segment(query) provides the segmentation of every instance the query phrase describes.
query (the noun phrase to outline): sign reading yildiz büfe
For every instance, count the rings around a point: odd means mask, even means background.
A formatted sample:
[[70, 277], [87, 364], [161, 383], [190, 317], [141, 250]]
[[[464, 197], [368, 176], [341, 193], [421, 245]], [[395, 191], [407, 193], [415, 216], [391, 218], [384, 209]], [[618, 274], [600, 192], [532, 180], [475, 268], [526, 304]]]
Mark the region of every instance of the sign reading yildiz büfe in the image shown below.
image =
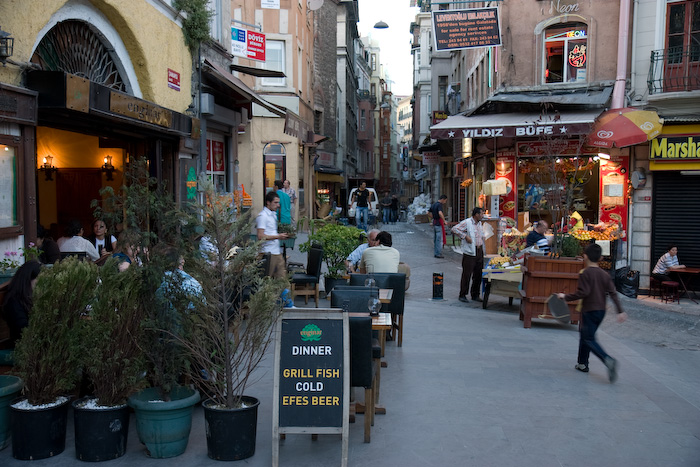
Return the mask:
[[423, 157], [422, 163], [425, 165], [434, 165], [439, 163], [440, 156], [440, 152], [438, 151], [427, 151], [422, 153], [422, 159]]
[[494, 7], [463, 10], [448, 10], [432, 11], [433, 31], [435, 44], [437, 51], [463, 49], [477, 47], [500, 46], [501, 42], [498, 9]]

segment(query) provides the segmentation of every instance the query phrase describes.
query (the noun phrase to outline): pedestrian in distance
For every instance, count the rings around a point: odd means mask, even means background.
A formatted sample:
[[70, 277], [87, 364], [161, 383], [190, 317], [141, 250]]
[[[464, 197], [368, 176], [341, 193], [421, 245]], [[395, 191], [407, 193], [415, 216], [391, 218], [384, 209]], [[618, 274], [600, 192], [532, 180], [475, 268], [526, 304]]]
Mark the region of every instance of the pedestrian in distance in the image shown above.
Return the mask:
[[256, 218], [256, 224], [257, 238], [262, 241], [261, 250], [261, 254], [270, 253], [270, 259], [269, 276], [276, 278], [283, 278], [286, 274], [286, 268], [279, 241], [289, 237], [286, 233], [278, 234], [277, 225], [277, 211], [280, 205], [279, 196], [275, 191], [269, 191], [265, 197], [265, 206]]
[[289, 196], [291, 205], [290, 213], [292, 222], [296, 219], [295, 214], [295, 209], [297, 197], [297, 194], [295, 189], [291, 187], [291, 182], [287, 179], [288, 180], [284, 180], [283, 187], [283, 191]]
[[276, 193], [279, 199], [279, 207], [277, 215], [279, 223], [284, 224], [291, 224], [291, 200], [289, 195], [283, 189], [284, 185], [281, 180], [276, 180], [274, 183]]
[[432, 215], [432, 221], [434, 232], [434, 258], [444, 258], [442, 253], [443, 247], [446, 243], [445, 220], [443, 209], [447, 201], [447, 196], [443, 194], [440, 196], [439, 200], [431, 205], [430, 211]]
[[399, 202], [398, 198], [396, 194], [393, 194], [391, 198], [391, 203], [390, 207], [391, 211], [391, 222], [395, 224], [398, 220], [399, 216]]
[[462, 240], [461, 244], [462, 248], [462, 274], [460, 284], [459, 301], [467, 303], [469, 301], [466, 296], [469, 291], [471, 291], [471, 298], [475, 301], [483, 301], [479, 296], [480, 294], [484, 252], [483, 250], [484, 242], [482, 225], [481, 221], [483, 217], [483, 209], [479, 207], [475, 207], [472, 211], [472, 215], [452, 228], [452, 231], [458, 235]]
[[607, 367], [610, 382], [614, 383], [617, 378], [617, 361], [605, 352], [595, 338], [595, 334], [605, 315], [606, 296], [610, 296], [618, 312], [618, 322], [622, 323], [628, 317], [622, 308], [613, 282], [608, 272], [599, 267], [599, 263], [602, 253], [601, 247], [596, 244], [591, 244], [584, 250], [584, 260], [585, 270], [580, 274], [576, 292], [571, 294], [557, 293], [557, 297], [566, 301], [582, 300], [581, 319], [579, 327], [580, 336], [578, 356], [578, 363], [574, 368], [582, 372], [589, 372], [589, 356], [592, 351]]
[[374, 201], [372, 192], [366, 189], [366, 182], [362, 181], [358, 189], [353, 194], [349, 207], [356, 202], [356, 212], [355, 210], [356, 224], [357, 228], [367, 231], [367, 223], [369, 212], [370, 203]]
[[389, 224], [391, 221], [391, 198], [389, 192], [387, 191], [382, 199], [380, 204], [381, 204], [383, 220], [382, 220], [384, 224]]

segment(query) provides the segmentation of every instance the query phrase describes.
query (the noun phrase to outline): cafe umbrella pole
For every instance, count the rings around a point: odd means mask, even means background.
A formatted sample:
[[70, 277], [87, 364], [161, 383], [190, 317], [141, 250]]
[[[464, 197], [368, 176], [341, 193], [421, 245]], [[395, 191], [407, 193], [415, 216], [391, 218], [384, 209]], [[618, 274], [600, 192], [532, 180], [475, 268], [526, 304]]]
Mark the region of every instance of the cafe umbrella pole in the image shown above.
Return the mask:
[[441, 272], [439, 273], [433, 273], [433, 295], [432, 300], [443, 300], [443, 273]]

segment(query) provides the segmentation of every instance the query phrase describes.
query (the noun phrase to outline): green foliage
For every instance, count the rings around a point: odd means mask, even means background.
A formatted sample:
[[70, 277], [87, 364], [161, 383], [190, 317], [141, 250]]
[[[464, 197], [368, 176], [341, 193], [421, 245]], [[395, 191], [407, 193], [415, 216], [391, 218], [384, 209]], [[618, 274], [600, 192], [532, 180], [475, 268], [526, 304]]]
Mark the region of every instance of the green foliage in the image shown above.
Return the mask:
[[16, 370], [24, 382], [24, 394], [30, 403], [36, 405], [53, 402], [57, 397], [69, 394], [75, 387], [79, 378], [81, 365], [79, 324], [85, 315], [88, 306], [93, 304], [98, 285], [98, 275], [97, 266], [90, 262], [82, 262], [72, 258], [57, 263], [51, 268], [47, 268], [39, 275], [33, 298], [33, 305], [29, 319], [29, 326], [24, 330], [15, 350]]
[[146, 312], [141, 304], [142, 269], [137, 267], [129, 268], [123, 272], [119, 272], [116, 260], [110, 259], [99, 271], [99, 287], [87, 319], [80, 321], [80, 351], [83, 369], [93, 384], [94, 394], [101, 406], [114, 406], [124, 404], [128, 396], [143, 386], [146, 382], [142, 375], [145, 370], [145, 359], [140, 344], [143, 338], [142, 321]]
[[210, 38], [210, 33], [209, 24], [213, 14], [207, 7], [208, 0], [173, 0], [173, 7], [180, 12], [186, 13], [182, 28], [186, 44], [191, 50], [195, 50], [200, 43]]
[[333, 278], [340, 278], [345, 270], [344, 261], [351, 252], [361, 244], [360, 235], [364, 232], [356, 227], [330, 223], [314, 230], [309, 234], [308, 241], [300, 245], [300, 251], [305, 252], [309, 251], [312, 244], [320, 244], [323, 248], [323, 258], [328, 270], [326, 277]]
[[[259, 242], [251, 242], [249, 233], [255, 223], [250, 211], [237, 217], [229, 197], [217, 195], [211, 185], [205, 192], [205, 205], [201, 207], [205, 236], [208, 246], [203, 256], [191, 258], [191, 264], [203, 288], [207, 300], [196, 311], [187, 315], [183, 321], [184, 335], [179, 339], [186, 349], [192, 363], [189, 376], [196, 385], [219, 405], [228, 408], [237, 408], [253, 373], [271, 342], [271, 334], [274, 324], [283, 311], [279, 295], [288, 284], [286, 280], [262, 277], [258, 256]], [[245, 302], [244, 294], [246, 290], [252, 293], [249, 301]]]
[[574, 257], [581, 256], [583, 252], [582, 246], [577, 239], [570, 235], [565, 235], [561, 237], [561, 252], [562, 256], [567, 257]]

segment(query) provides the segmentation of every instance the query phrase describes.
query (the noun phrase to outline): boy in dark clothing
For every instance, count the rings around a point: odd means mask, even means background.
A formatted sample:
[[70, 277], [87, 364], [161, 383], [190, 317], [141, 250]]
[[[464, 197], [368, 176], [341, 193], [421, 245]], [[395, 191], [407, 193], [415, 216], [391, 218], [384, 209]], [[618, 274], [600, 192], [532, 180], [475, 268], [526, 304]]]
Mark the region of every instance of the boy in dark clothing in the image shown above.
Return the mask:
[[598, 244], [591, 244], [584, 250], [584, 260], [585, 268], [579, 277], [577, 289], [575, 293], [568, 294], [558, 293], [558, 297], [567, 301], [582, 300], [579, 349], [578, 356], [578, 363], [574, 368], [580, 371], [588, 372], [589, 356], [592, 351], [607, 366], [610, 383], [614, 383], [617, 378], [617, 361], [605, 352], [595, 338], [595, 334], [605, 315], [606, 296], [610, 295], [617, 309], [619, 322], [624, 322], [627, 317], [620, 304], [614, 284], [608, 272], [601, 269], [598, 264], [601, 258], [602, 250]]

